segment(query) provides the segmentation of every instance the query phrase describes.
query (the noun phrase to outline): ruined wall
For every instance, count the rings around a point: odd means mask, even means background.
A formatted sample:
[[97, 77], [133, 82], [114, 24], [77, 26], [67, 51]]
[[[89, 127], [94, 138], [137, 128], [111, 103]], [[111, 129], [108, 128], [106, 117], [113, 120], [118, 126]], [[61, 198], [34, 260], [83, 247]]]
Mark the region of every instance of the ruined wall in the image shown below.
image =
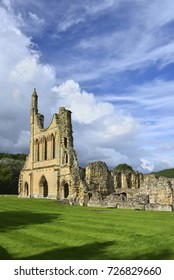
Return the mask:
[[84, 169], [79, 167], [76, 153], [73, 144], [73, 136], [71, 118], [71, 112], [63, 107], [60, 108], [58, 114], [54, 114], [50, 125], [44, 129], [44, 116], [38, 112], [38, 97], [35, 88], [31, 98], [30, 119], [30, 152], [19, 178], [19, 196], [24, 197], [42, 197], [60, 200], [75, 205], [80, 205], [125, 208], [148, 210], [160, 210], [171, 211], [174, 206], [173, 192], [174, 188], [174, 179], [167, 179], [163, 177], [157, 178], [153, 175], [143, 175], [130, 169], [118, 171], [119, 170], [109, 170], [105, 162], [100, 161], [89, 163]]
[[111, 176], [107, 166], [106, 163], [99, 161], [98, 162], [94, 162], [90, 163], [86, 166], [85, 179], [86, 183], [88, 187], [88, 191], [94, 192], [94, 191], [99, 193], [102, 195], [107, 195], [112, 192], [114, 191], [113, 186], [111, 182], [110, 183]]
[[141, 188], [142, 192], [147, 193], [149, 197], [149, 203], [145, 206], [145, 210], [167, 210], [171, 211], [173, 208], [174, 204], [174, 200], [173, 195], [174, 197], [173, 191], [174, 193], [174, 179], [164, 178], [166, 177], [160, 177], [158, 178], [154, 175], [144, 175], [144, 179], [141, 185]]
[[173, 198], [174, 180], [170, 180], [163, 177], [157, 178], [153, 175], [143, 175], [140, 173], [132, 171], [130, 172], [121, 171], [117, 172], [109, 171], [106, 164], [102, 162], [95, 162], [87, 165], [86, 169], [86, 173], [85, 180], [87, 185], [88, 199], [85, 203], [89, 206], [110, 207], [137, 209], [146, 210], [159, 210], [172, 211], [173, 207]]

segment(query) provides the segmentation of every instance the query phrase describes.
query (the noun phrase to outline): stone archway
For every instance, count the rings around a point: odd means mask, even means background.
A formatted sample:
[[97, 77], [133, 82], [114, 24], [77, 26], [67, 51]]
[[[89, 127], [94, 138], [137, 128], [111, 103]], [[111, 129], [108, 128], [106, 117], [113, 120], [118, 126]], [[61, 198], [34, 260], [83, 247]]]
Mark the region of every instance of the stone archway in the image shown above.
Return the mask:
[[88, 193], [88, 200], [90, 201], [92, 197], [92, 193]]
[[64, 186], [64, 198], [67, 198], [69, 195], [69, 187], [68, 183], [65, 183]]
[[46, 179], [44, 175], [41, 177], [41, 179], [39, 185], [39, 193], [41, 197], [48, 197], [48, 184]]
[[27, 182], [25, 182], [24, 187], [24, 195], [27, 196], [29, 195], [29, 186]]
[[123, 193], [120, 193], [120, 197], [121, 201], [127, 201], [127, 194], [125, 192], [121, 192]]

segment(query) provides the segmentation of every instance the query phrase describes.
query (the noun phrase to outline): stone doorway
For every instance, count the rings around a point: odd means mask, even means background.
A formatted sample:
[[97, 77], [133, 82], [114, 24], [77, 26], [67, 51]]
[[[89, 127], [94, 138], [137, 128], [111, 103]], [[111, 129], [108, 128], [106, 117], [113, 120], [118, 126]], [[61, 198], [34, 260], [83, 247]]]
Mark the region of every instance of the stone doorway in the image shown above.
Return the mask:
[[121, 202], [122, 201], [127, 201], [127, 194], [124, 192], [123, 191], [120, 195]]
[[24, 188], [24, 192], [25, 196], [28, 196], [29, 194], [29, 187], [27, 182], [25, 182]]
[[68, 183], [65, 183], [64, 186], [64, 198], [67, 198], [69, 195], [69, 187]]
[[40, 181], [39, 188], [39, 192], [41, 197], [48, 197], [48, 184], [46, 179], [45, 176], [42, 176], [41, 180]]

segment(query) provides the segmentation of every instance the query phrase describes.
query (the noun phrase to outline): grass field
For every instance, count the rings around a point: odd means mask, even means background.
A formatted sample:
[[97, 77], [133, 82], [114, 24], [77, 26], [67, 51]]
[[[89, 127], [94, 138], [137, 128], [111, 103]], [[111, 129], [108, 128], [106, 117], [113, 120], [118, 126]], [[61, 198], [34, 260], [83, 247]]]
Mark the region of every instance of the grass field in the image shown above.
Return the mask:
[[51, 259], [49, 260], [60, 259], [64, 260], [71, 259], [108, 259], [174, 259], [174, 212], [150, 212], [120, 209], [109, 209], [62, 205], [50, 200], [38, 199], [20, 199], [14, 196], [0, 196], [0, 259]]

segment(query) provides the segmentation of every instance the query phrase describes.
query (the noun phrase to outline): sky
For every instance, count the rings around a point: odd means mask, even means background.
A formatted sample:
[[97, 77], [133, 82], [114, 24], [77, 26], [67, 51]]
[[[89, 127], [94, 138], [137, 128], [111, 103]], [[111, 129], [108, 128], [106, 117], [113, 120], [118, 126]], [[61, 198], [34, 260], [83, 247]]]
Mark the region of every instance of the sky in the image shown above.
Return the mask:
[[45, 128], [49, 125], [53, 114], [58, 112], [59, 107], [63, 106], [72, 111], [74, 146], [78, 156], [79, 164], [84, 167], [88, 162], [99, 160], [106, 162], [110, 169], [121, 163], [126, 163], [132, 166], [135, 170], [145, 173], [174, 167], [174, 38], [174, 0], [155, 0], [151, 1], [143, 0], [49, 0], [26, 0], [0, 0], [0, 16], [1, 20], [0, 35], [0, 152], [17, 153], [29, 153], [29, 138], [30, 134], [29, 115], [32, 91], [36, 88], [39, 99], [39, 112], [45, 115]]

